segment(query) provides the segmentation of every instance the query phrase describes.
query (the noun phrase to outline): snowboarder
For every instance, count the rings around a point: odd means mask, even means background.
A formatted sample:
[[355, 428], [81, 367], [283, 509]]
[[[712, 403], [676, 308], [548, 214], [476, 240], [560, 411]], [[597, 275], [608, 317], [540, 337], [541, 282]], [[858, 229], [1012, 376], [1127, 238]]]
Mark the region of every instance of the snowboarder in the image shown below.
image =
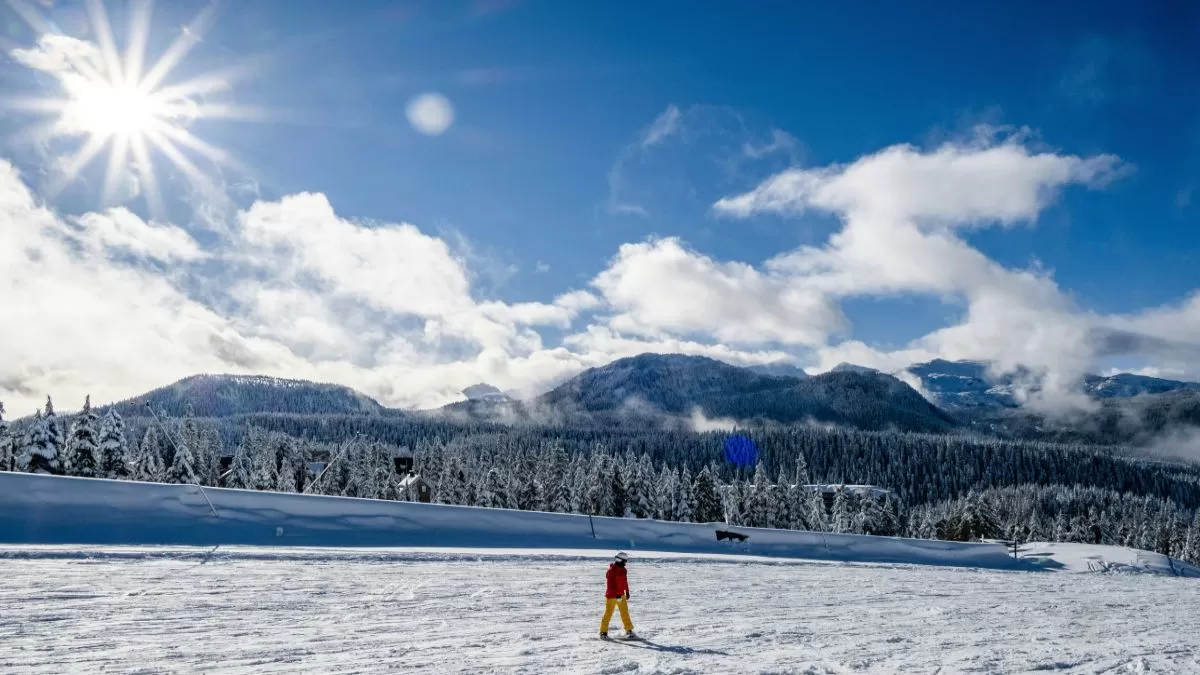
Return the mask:
[[623, 552], [618, 552], [610, 565], [606, 574], [606, 605], [600, 628], [600, 637], [608, 640], [608, 629], [611, 618], [615, 609], [619, 610], [621, 619], [625, 632], [625, 639], [636, 639], [634, 628], [629, 613], [627, 604], [630, 593], [628, 584], [626, 566], [629, 556]]

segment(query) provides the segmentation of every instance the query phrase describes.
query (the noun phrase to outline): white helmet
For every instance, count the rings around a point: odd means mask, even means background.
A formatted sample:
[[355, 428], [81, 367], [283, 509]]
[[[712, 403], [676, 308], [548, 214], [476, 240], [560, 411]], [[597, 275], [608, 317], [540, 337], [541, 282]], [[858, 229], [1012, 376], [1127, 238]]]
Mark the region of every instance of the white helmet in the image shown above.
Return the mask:
[[624, 552], [619, 552], [615, 555], [615, 559], [623, 562], [628, 560], [630, 556]]

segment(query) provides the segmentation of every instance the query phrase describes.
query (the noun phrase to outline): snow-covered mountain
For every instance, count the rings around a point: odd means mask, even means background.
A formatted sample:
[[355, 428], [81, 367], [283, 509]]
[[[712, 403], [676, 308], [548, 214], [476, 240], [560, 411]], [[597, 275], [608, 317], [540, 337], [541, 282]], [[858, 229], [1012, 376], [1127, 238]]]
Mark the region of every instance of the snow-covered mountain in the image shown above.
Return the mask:
[[[988, 363], [980, 361], [951, 361], [939, 359], [909, 367], [908, 371], [920, 378], [923, 388], [934, 397], [937, 403], [947, 409], [996, 408], [1011, 408], [1019, 406], [1014, 393], [1018, 384], [1036, 391], [1036, 380], [1027, 372], [1020, 371], [998, 376], [988, 372]], [[1087, 375], [1082, 384], [1083, 391], [1097, 399], [1118, 399], [1175, 392], [1200, 392], [1200, 383], [1185, 382], [1124, 373], [1109, 376]]]
[[811, 377], [805, 370], [795, 365], [785, 361], [778, 361], [770, 363], [754, 365], [745, 367], [746, 369], [759, 374], [783, 377], [791, 377], [799, 379], [803, 379]]
[[195, 415], [203, 417], [225, 417], [242, 414], [269, 413], [302, 414], [378, 414], [387, 410], [373, 399], [348, 387], [338, 385], [262, 376], [222, 375], [196, 375], [113, 405], [125, 417], [147, 415], [147, 403], [160, 413], [172, 416], [182, 416], [191, 408]]
[[955, 421], [902, 381], [880, 372], [833, 372], [802, 378], [764, 374], [704, 357], [673, 354], [645, 354], [616, 361], [604, 367], [590, 369], [534, 401], [536, 405], [568, 418], [587, 417], [600, 420], [654, 416], [687, 416], [698, 409], [706, 416], [746, 420], [760, 419], [783, 423], [817, 421], [867, 429], [894, 428], [913, 431], [945, 431], [955, 427]]
[[1110, 376], [1087, 375], [1084, 381], [1084, 390], [1096, 398], [1126, 398], [1150, 394], [1160, 394], [1178, 391], [1193, 392], [1200, 392], [1200, 383], [1179, 381], [1125, 373], [1121, 373]]

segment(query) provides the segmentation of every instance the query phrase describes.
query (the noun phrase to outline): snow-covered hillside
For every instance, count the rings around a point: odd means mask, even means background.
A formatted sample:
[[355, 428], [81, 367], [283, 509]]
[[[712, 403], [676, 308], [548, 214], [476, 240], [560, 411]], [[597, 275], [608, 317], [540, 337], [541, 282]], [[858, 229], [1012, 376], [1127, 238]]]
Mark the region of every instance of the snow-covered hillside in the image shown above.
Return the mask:
[[647, 642], [600, 642], [597, 637], [608, 551], [593, 554], [484, 550], [407, 552], [365, 550], [61, 548], [0, 547], [4, 573], [0, 578], [0, 672], [43, 674], [119, 672], [240, 674], [281, 673], [873, 673], [1200, 673], [1200, 582], [1147, 575], [1056, 574], [899, 565], [859, 565], [635, 552], [630, 568], [632, 616]]
[[[756, 555], [841, 561], [909, 563], [1010, 569], [1017, 564], [1000, 545], [882, 537], [874, 537], [617, 518], [276, 493], [0, 472], [0, 543], [149, 544], [307, 546], [441, 546], [655, 550], [702, 553], [747, 553]], [[718, 536], [717, 531], [734, 531], [749, 538], [744, 541]]]

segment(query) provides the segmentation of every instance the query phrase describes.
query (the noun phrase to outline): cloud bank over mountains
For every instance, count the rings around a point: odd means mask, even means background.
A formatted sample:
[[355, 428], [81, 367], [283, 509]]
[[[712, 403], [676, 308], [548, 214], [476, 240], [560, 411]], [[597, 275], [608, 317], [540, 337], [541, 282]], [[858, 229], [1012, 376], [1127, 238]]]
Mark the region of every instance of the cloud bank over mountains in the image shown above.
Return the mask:
[[[713, 198], [712, 217], [727, 221], [818, 212], [835, 216], [840, 226], [823, 244], [784, 251], [765, 261], [719, 260], [672, 236], [625, 243], [584, 288], [563, 288], [558, 296], [513, 303], [487, 298], [473, 285], [473, 269], [452, 244], [412, 224], [347, 219], [324, 194], [302, 193], [256, 202], [204, 237], [179, 224], [148, 222], [123, 207], [68, 217], [39, 200], [12, 164], [0, 160], [0, 292], [6, 300], [0, 348], [0, 397], [15, 415], [28, 414], [49, 392], [71, 409], [89, 392], [99, 401], [119, 399], [197, 372], [259, 373], [342, 383], [396, 406], [434, 406], [458, 399], [461, 388], [484, 380], [504, 390], [538, 391], [588, 367], [646, 351], [694, 353], [745, 365], [793, 357], [816, 371], [847, 361], [892, 371], [933, 357], [987, 359], [1006, 372], [1023, 365], [1043, 381], [1029, 402], [1052, 409], [1081, 404], [1077, 380], [1106, 357], [1139, 356], [1164, 375], [1200, 378], [1200, 290], [1174, 304], [1125, 315], [1102, 315], [1079, 305], [1047, 270], [1006, 267], [971, 245], [964, 236], [974, 229], [1031, 226], [1064, 189], [1101, 189], [1130, 170], [1114, 155], [1076, 156], [1033, 147], [1024, 136], [983, 133], [971, 139], [927, 149], [898, 144], [838, 165], [787, 168], [738, 193]], [[841, 304], [852, 297], [932, 296], [965, 308], [960, 319], [895, 350], [858, 342]], [[686, 131], [687, 113], [671, 107], [640, 137], [638, 148], [654, 147]], [[793, 147], [791, 136], [775, 134], [773, 142]], [[746, 151], [763, 152], [766, 145], [743, 144]]]

